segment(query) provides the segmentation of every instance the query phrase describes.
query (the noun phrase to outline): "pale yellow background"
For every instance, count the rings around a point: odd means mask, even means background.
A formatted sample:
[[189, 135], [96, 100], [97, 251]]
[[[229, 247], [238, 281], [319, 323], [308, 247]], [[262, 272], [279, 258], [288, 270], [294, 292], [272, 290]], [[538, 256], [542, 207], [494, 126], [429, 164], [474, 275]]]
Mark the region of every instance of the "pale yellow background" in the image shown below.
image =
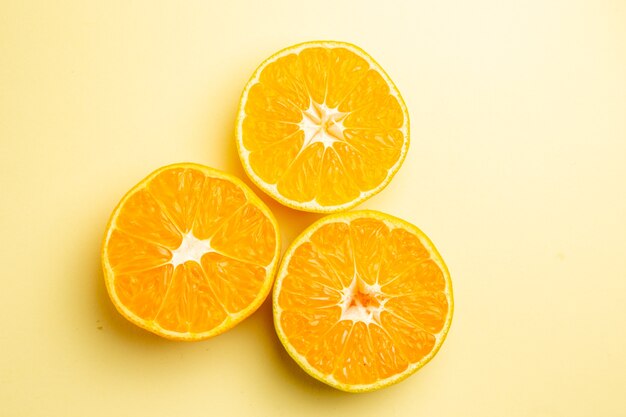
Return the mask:
[[[288, 1], [0, 1], [0, 7], [0, 416], [7, 416], [433, 416], [624, 416], [626, 387], [626, 1], [552, 1]], [[437, 357], [419, 373], [399, 385], [368, 395], [348, 395], [316, 383], [294, 365], [274, 336], [269, 303], [229, 333], [201, 343], [171, 343], [134, 327], [115, 312], [106, 295], [99, 262], [100, 242], [108, 216], [124, 192], [156, 167], [178, 161], [197, 161], [243, 176], [232, 136], [239, 93], [256, 66], [275, 50], [311, 38], [352, 41], [370, 52], [391, 75], [407, 101], [412, 123], [412, 145], [402, 169], [384, 192], [360, 206], [385, 211], [413, 222], [431, 236], [450, 266], [456, 297], [456, 312], [450, 335]], [[287, 243], [318, 216], [298, 213], [271, 203]]]

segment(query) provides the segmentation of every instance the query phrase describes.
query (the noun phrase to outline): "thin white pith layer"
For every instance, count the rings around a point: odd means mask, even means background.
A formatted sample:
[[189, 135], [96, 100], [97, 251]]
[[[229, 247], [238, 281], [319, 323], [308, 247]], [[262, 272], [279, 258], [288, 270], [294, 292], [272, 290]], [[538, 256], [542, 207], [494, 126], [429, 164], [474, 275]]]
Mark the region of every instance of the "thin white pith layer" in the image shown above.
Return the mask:
[[309, 108], [302, 112], [303, 116], [299, 126], [304, 133], [304, 139], [301, 152], [308, 147], [316, 143], [322, 143], [325, 148], [331, 147], [335, 142], [341, 142], [344, 138], [344, 133], [343, 119], [349, 114], [341, 112], [335, 108], [330, 108], [324, 104], [319, 104], [312, 101]]
[[206, 254], [210, 252], [216, 252], [211, 248], [210, 239], [202, 240], [196, 238], [191, 231], [183, 236], [180, 246], [176, 249], [172, 251], [172, 258], [169, 263], [173, 265], [175, 269], [178, 265], [183, 264], [188, 261], [194, 261], [201, 265], [201, 258]]
[[[342, 298], [340, 304], [342, 312], [339, 320], [349, 320], [354, 323], [358, 322], [362, 322], [368, 325], [373, 323], [380, 324], [380, 314], [385, 310], [384, 306], [388, 299], [384, 297], [379, 284], [368, 285], [355, 276], [350, 285], [342, 289]], [[358, 292], [368, 296], [378, 301], [375, 305], [362, 304], [356, 294]]]

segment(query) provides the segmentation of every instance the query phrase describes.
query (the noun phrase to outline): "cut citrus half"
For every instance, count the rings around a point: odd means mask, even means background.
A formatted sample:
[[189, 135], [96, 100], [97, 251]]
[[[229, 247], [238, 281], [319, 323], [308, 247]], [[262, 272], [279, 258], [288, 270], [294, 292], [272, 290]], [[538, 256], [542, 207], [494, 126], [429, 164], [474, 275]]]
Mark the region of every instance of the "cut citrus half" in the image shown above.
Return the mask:
[[383, 69], [363, 50], [348, 43], [329, 41], [315, 41], [292, 46], [276, 53], [260, 65], [244, 89], [239, 108], [236, 129], [236, 138], [240, 158], [247, 174], [262, 190], [283, 204], [296, 209], [314, 212], [337, 212], [354, 206], [382, 190], [398, 170], [405, 157], [409, 143], [409, 119], [407, 110], [398, 90]]
[[285, 254], [277, 275], [273, 296], [274, 321], [277, 334], [290, 355], [308, 374], [331, 386], [349, 392], [372, 391], [397, 382], [412, 374], [432, 359], [442, 345], [451, 324], [453, 309], [452, 285], [445, 263], [427, 236], [410, 223], [383, 213], [371, 211], [358, 211], [328, 216], [316, 222], [294, 241]]
[[160, 336], [178, 340], [200, 340], [219, 334], [231, 328], [254, 312], [267, 296], [271, 287], [280, 251], [280, 242], [276, 220], [264, 203], [239, 179], [214, 169], [196, 164], [185, 163], [167, 166], [152, 173], [128, 192], [115, 209], [107, 226], [102, 252], [102, 260], [106, 286], [111, 299], [118, 311], [131, 322]]

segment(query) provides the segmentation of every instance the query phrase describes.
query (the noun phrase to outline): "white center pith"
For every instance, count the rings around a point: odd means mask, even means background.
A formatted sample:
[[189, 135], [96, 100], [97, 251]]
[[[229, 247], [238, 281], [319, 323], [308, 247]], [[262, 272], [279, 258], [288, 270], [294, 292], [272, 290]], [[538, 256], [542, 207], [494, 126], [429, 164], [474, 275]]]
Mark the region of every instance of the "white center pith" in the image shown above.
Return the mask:
[[362, 321], [366, 324], [376, 323], [380, 324], [380, 315], [387, 300], [384, 296], [378, 283], [371, 285], [356, 277], [355, 277], [349, 286], [342, 289], [342, 297], [340, 305], [342, 311], [341, 316], [341, 320], [350, 320], [354, 322]]
[[308, 109], [302, 112], [303, 117], [299, 127], [304, 133], [304, 138], [303, 149], [315, 143], [322, 143], [325, 148], [330, 147], [336, 142], [344, 141], [344, 130], [343, 121], [348, 114], [341, 112], [335, 108], [330, 108], [324, 104], [316, 103], [312, 101]]
[[201, 265], [201, 259], [205, 254], [213, 251], [213, 250], [210, 244], [210, 239], [202, 240], [196, 238], [191, 231], [184, 235], [179, 247], [172, 251], [172, 258], [170, 262], [175, 267], [188, 261], [194, 261]]

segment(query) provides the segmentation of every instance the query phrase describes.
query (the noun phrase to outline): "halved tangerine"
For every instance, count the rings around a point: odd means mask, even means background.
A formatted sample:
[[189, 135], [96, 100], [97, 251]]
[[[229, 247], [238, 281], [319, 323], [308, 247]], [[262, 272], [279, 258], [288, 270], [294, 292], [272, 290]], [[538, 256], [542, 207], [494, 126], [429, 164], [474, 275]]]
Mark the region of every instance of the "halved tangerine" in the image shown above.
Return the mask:
[[453, 298], [450, 277], [444, 261], [426, 235], [410, 223], [383, 213], [372, 211], [357, 211], [329, 216], [316, 222], [294, 241], [286, 252], [277, 276], [273, 296], [274, 322], [278, 336], [292, 358], [308, 373], [319, 380], [338, 389], [354, 392], [375, 390], [399, 381], [414, 373], [432, 359], [442, 345], [451, 324], [453, 309]]
[[296, 209], [315, 212], [338, 212], [354, 206], [382, 190], [389, 182], [401, 166], [409, 146], [409, 115], [403, 100], [396, 86], [378, 63], [362, 49], [348, 43], [331, 41], [315, 41], [292, 46], [276, 53], [261, 64], [244, 89], [240, 103], [236, 128], [236, 137], [240, 159], [247, 174], [260, 188], [281, 203]]
[[268, 208], [245, 184], [235, 177], [212, 168], [190, 163], [165, 166], [152, 173], [128, 192], [115, 209], [107, 226], [102, 252], [102, 261], [106, 286], [112, 302], [121, 314], [135, 324], [163, 337], [179, 340], [200, 340], [219, 334], [231, 328], [254, 312], [259, 307], [270, 291], [280, 252], [280, 239], [276, 220]]

